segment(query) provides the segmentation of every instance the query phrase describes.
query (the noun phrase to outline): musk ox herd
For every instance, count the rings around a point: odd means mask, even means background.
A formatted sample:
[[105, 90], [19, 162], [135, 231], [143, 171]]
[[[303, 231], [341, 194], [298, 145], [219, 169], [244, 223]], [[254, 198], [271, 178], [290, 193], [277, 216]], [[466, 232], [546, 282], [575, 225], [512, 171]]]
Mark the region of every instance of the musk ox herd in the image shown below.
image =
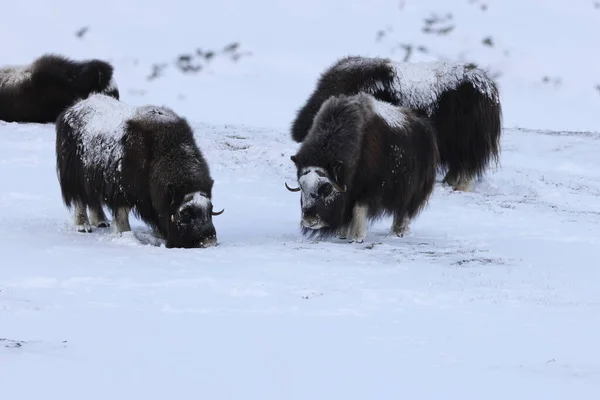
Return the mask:
[[[297, 185], [284, 185], [290, 192], [300, 192], [301, 232], [308, 237], [337, 237], [360, 243], [366, 239], [369, 223], [386, 216], [392, 217], [391, 233], [401, 237], [408, 233], [410, 222], [425, 208], [433, 191], [438, 171], [444, 174], [443, 181], [455, 190], [465, 191], [499, 159], [502, 113], [497, 85], [483, 70], [472, 64], [432, 62], [397, 62], [387, 58], [349, 56], [338, 60], [321, 74], [314, 89], [291, 123], [291, 139], [299, 144], [298, 151], [289, 157], [296, 169]], [[26, 66], [0, 67], [0, 121], [23, 123], [54, 123], [56, 135], [55, 151], [57, 176], [65, 206], [73, 211], [73, 224], [80, 233], [112, 225], [116, 232], [130, 231], [129, 214], [133, 212], [164, 240], [167, 248], [201, 248], [217, 245], [217, 234], [212, 217], [224, 213], [213, 209], [212, 198], [214, 179], [187, 120], [168, 107], [155, 105], [131, 106], [122, 101], [110, 62], [95, 59], [79, 61], [48, 53]], [[104, 207], [111, 211], [112, 221], [105, 215]]]

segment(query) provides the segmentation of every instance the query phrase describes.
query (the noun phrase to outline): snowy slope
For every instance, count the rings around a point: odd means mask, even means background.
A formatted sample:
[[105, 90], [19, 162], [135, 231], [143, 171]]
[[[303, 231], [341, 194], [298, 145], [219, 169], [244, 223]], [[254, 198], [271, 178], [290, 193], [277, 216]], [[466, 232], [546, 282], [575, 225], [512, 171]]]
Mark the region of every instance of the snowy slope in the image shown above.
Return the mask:
[[[396, 47], [403, 43], [426, 46], [428, 53], [415, 52], [413, 59], [450, 58], [476, 62], [504, 73], [499, 79], [507, 126], [536, 129], [599, 130], [600, 90], [595, 88], [600, 82], [597, 66], [600, 62], [600, 9], [590, 0], [341, 0], [316, 1], [264, 0], [257, 2], [230, 0], [203, 2], [176, 0], [165, 3], [157, 0], [103, 1], [101, 8], [97, 2], [77, 0], [9, 2], [2, 5], [3, 14], [11, 16], [0, 24], [0, 34], [4, 39], [0, 57], [4, 64], [28, 63], [44, 51], [55, 51], [79, 58], [98, 57], [110, 59], [117, 68], [116, 75], [126, 99], [139, 104], [150, 102], [170, 105], [199, 120], [222, 124], [234, 122], [282, 129], [288, 127], [296, 111], [312, 90], [317, 76], [337, 59], [350, 54], [403, 58], [404, 53]], [[217, 50], [217, 56], [198, 74], [183, 74], [174, 65], [180, 54], [192, 54], [194, 63], [198, 62], [195, 50]], [[425, 18], [444, 17], [452, 13], [452, 20], [432, 25], [435, 30], [454, 25], [454, 30], [447, 35], [426, 34], [422, 30]], [[240, 47], [236, 54], [243, 54], [236, 63], [230, 53], [222, 54], [223, 46], [239, 41]], [[155, 63], [169, 65], [158, 79], [148, 80]], [[89, 28], [81, 39], [74, 34], [84, 27]], [[493, 47], [481, 44], [486, 37], [492, 37]], [[381, 40], [376, 41], [379, 30], [388, 32]]]
[[[600, 157], [600, 93], [596, 93], [600, 12], [591, 1], [490, 0], [485, 12], [472, 0], [342, 0], [293, 2], [286, 0], [197, 2], [144, 0], [91, 2], [62, 0], [51, 2], [7, 2], [3, 7], [1, 64], [27, 63], [46, 50], [77, 57], [103, 57], [113, 61], [124, 102], [166, 104], [189, 119], [215, 178], [214, 207], [226, 211], [214, 219], [220, 246], [200, 250], [164, 249], [140, 222], [132, 219], [133, 233], [118, 236], [104, 228], [87, 235], [74, 231], [56, 180], [53, 125], [0, 123], [0, 398], [13, 400], [50, 399], [290, 399], [597, 399], [600, 392]], [[297, 150], [287, 131], [295, 112], [313, 88], [318, 73], [345, 54], [402, 56], [398, 41], [426, 45], [431, 53], [415, 55], [416, 59], [456, 57], [502, 68], [500, 81], [506, 121], [501, 165], [477, 184], [473, 193], [457, 193], [438, 184], [429, 206], [413, 224], [408, 238], [387, 237], [391, 219], [375, 224], [364, 244], [306, 241], [299, 234], [299, 194], [286, 191], [284, 182], [295, 183], [290, 156]], [[237, 40], [244, 55], [236, 62], [221, 52], [200, 74], [183, 74], [172, 65], [178, 56], [202, 48], [219, 50]], [[422, 18], [449, 10], [459, 22], [452, 36], [437, 38], [421, 33]], [[154, 63], [171, 63], [159, 79], [147, 80]], [[563, 78], [561, 85], [540, 82], [544, 75]], [[495, 38], [492, 50], [479, 44], [486, 35]], [[389, 26], [393, 28], [378, 42], [376, 32]], [[89, 29], [81, 39], [73, 34], [86, 25]]]
[[144, 398], [279, 399], [452, 398], [485, 399], [595, 399], [600, 390], [600, 296], [599, 292], [600, 228], [600, 135], [506, 130], [502, 168], [477, 184], [474, 193], [454, 193], [438, 185], [429, 207], [415, 222], [408, 238], [387, 238], [390, 220], [375, 225], [363, 245], [339, 241], [312, 243], [299, 237], [299, 197], [284, 188], [284, 180], [294, 181], [289, 157], [295, 149], [280, 131], [196, 123], [197, 137], [216, 177], [215, 206], [226, 210], [215, 220], [220, 246], [201, 250], [168, 249], [148, 244], [147, 228], [134, 219], [134, 233], [119, 237], [104, 229], [85, 235], [74, 231], [61, 200], [54, 170], [53, 126], [0, 124], [0, 240], [3, 250], [3, 265], [0, 269], [0, 340], [0, 384], [4, 398], [33, 399], [51, 393], [66, 399]]

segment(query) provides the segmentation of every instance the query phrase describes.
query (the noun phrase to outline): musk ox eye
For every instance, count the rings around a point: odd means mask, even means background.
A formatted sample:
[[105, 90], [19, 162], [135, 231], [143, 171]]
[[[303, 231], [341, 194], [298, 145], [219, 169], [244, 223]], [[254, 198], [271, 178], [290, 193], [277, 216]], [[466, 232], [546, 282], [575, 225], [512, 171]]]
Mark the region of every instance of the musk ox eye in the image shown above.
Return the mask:
[[318, 190], [318, 195], [322, 197], [326, 197], [330, 195], [333, 189], [332, 185], [330, 184], [325, 184], [321, 186], [320, 186]]

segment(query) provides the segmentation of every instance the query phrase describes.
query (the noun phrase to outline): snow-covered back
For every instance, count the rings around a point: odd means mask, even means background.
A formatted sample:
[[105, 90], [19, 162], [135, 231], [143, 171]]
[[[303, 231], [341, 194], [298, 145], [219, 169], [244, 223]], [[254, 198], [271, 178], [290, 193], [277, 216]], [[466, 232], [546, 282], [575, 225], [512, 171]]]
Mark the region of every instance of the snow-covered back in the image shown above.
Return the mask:
[[389, 126], [394, 127], [400, 128], [404, 127], [407, 121], [406, 120], [405, 110], [401, 107], [397, 107], [387, 102], [381, 101], [377, 99], [370, 95], [370, 102], [374, 110], [380, 117], [384, 119]]
[[463, 64], [440, 62], [392, 62], [396, 72], [395, 83], [395, 90], [406, 96], [402, 105], [409, 107], [424, 108], [431, 114], [433, 106], [442, 92], [456, 88], [463, 82], [471, 83], [482, 93], [495, 102], [499, 102], [499, 96], [493, 85], [493, 81], [485, 75], [483, 71], [477, 68], [470, 68]]
[[87, 168], [97, 165], [107, 167], [110, 160], [119, 160], [122, 155], [122, 149], [119, 142], [124, 135], [127, 121], [137, 114], [138, 108], [117, 100], [109, 96], [101, 94], [93, 94], [86, 99], [78, 102], [65, 113], [63, 118], [65, 122], [80, 133], [82, 161]]
[[0, 69], [0, 87], [5, 86], [16, 86], [26, 80], [31, 79], [31, 71], [25, 67], [5, 67]]

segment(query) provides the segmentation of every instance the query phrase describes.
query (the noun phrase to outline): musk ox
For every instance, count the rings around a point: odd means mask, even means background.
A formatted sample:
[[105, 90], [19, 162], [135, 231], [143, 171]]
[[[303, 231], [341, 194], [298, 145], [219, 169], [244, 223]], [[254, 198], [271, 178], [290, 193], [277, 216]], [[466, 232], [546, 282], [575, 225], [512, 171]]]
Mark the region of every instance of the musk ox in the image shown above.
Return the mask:
[[308, 133], [314, 118], [324, 101], [333, 95], [345, 94], [349, 95], [364, 92], [371, 94], [380, 100], [415, 110], [431, 119], [436, 131], [440, 156], [439, 170], [447, 172], [443, 180], [457, 190], [468, 190], [473, 179], [482, 176], [492, 160], [498, 163], [499, 155], [502, 113], [498, 89], [494, 81], [488, 77], [484, 71], [471, 64], [462, 64], [435, 62], [394, 62], [387, 58], [374, 58], [350, 56], [339, 60], [323, 72], [317, 82], [316, 87], [296, 116], [291, 127], [291, 137], [297, 142], [302, 142]]
[[5, 67], [0, 70], [0, 120], [8, 122], [43, 123], [54, 123], [60, 113], [80, 99], [85, 99], [92, 93], [101, 93], [119, 99], [119, 91], [113, 76], [113, 67], [107, 62], [100, 60], [75, 61], [59, 55], [48, 54], [36, 59], [30, 66], [14, 67]]
[[350, 241], [363, 242], [367, 235], [368, 222], [384, 216], [393, 215], [392, 233], [403, 237], [408, 231], [409, 223], [426, 205], [434, 186], [439, 155], [434, 130], [429, 121], [411, 110], [380, 101], [365, 92], [350, 96], [340, 95], [331, 97], [324, 102], [316, 114], [312, 126], [296, 154], [290, 157], [296, 167], [299, 187], [295, 188], [285, 185], [289, 191], [301, 191], [302, 231], [306, 236], [330, 237], [335, 234]]
[[[129, 212], [133, 211], [160, 236], [166, 239], [166, 247], [206, 247], [217, 243], [216, 233], [211, 216], [220, 215], [224, 210], [214, 213], [211, 199], [214, 180], [210, 176], [209, 167], [195, 141], [192, 130], [187, 121], [168, 108], [155, 106], [132, 107], [106, 95], [94, 94], [64, 111], [56, 121], [56, 150], [57, 172], [63, 200], [68, 209], [74, 207], [74, 224], [80, 232], [91, 232], [91, 225], [99, 227], [109, 225], [102, 208], [105, 204], [112, 212], [116, 225], [116, 232], [130, 231]], [[90, 211], [89, 220], [86, 208]]]

